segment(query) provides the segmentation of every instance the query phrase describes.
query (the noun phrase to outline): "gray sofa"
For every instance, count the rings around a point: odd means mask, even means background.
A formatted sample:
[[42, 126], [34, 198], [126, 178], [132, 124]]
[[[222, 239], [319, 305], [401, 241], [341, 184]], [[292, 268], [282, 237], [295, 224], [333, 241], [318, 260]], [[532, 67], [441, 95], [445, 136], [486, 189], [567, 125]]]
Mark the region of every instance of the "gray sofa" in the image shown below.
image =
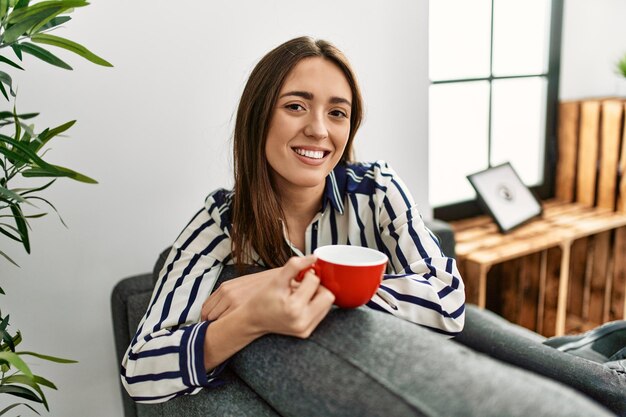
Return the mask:
[[[460, 415], [464, 416], [593, 415], [626, 415], [626, 376], [597, 363], [558, 351], [543, 344], [542, 336], [508, 322], [492, 313], [467, 305], [465, 330], [450, 343], [431, 340], [441, 336], [410, 323], [364, 307], [352, 310], [333, 309], [309, 339], [303, 340], [274, 335], [259, 339], [231, 359], [222, 376], [222, 386], [160, 404], [135, 404], [122, 388], [125, 417], [184, 416], [436, 416]], [[118, 364], [124, 354], [147, 307], [156, 277], [164, 262], [164, 251], [152, 272], [123, 279], [114, 288], [111, 300]], [[415, 352], [424, 352], [439, 344], [437, 355], [447, 355], [452, 372], [442, 372], [427, 361], [415, 362]], [[427, 225], [439, 237], [445, 254], [454, 255], [454, 236], [446, 223], [435, 221]], [[495, 362], [491, 358], [507, 363], [510, 374], [502, 378], [491, 372]], [[554, 401], [538, 406], [531, 398], [554, 392]], [[331, 400], [317, 396], [334, 386], [340, 392]], [[236, 276], [235, 269], [226, 267], [218, 283]], [[444, 389], [446, 384], [463, 386], [452, 394]], [[474, 394], [479, 391], [493, 392], [488, 401]], [[373, 349], [385, 355], [370, 355]], [[441, 383], [432, 384], [432, 379], [442, 379]]]

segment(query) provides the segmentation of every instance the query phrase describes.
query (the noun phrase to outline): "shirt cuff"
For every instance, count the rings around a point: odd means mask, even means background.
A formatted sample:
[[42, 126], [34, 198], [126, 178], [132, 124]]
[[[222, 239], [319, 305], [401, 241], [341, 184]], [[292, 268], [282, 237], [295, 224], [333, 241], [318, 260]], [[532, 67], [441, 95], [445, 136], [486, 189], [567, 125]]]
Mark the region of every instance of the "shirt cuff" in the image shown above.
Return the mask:
[[210, 322], [206, 321], [184, 328], [180, 346], [179, 361], [182, 378], [184, 384], [189, 387], [210, 387], [220, 385], [221, 381], [216, 378], [225, 367], [226, 362], [207, 373], [204, 366], [204, 346], [207, 328]]

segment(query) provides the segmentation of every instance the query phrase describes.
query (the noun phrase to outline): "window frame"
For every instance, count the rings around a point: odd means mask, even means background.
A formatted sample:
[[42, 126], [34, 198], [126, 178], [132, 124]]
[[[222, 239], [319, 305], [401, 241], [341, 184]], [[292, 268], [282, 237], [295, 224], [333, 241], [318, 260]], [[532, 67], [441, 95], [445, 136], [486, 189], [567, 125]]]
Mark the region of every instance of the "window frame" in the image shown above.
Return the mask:
[[[532, 192], [541, 199], [546, 199], [554, 196], [554, 184], [557, 156], [557, 117], [559, 93], [560, 64], [563, 12], [563, 0], [552, 0], [550, 15], [548, 66], [547, 73], [527, 75], [494, 77], [492, 72], [493, 58], [493, 50], [494, 4], [495, 0], [491, 0], [491, 4], [490, 73], [488, 77], [480, 78], [447, 80], [431, 81], [430, 85], [485, 80], [490, 82], [489, 103], [489, 115], [488, 140], [489, 146], [488, 153], [488, 164], [491, 168], [491, 140], [492, 88], [491, 84], [494, 80], [524, 78], [540, 76], [546, 77], [547, 85], [545, 131], [545, 142], [543, 167], [543, 180], [542, 184], [530, 187]], [[477, 200], [473, 199], [433, 208], [433, 214], [436, 219], [450, 221], [477, 216], [484, 213]]]

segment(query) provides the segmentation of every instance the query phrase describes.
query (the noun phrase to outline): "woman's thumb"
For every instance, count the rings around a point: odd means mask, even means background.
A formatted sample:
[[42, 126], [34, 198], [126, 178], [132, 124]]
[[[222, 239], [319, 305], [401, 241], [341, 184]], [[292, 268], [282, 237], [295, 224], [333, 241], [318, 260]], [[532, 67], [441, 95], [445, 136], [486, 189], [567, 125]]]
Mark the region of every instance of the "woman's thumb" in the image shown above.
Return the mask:
[[299, 281], [301, 280], [305, 272], [310, 269], [315, 262], [317, 258], [313, 255], [310, 255], [302, 257], [291, 257], [284, 267], [284, 279], [288, 281], [295, 278]]

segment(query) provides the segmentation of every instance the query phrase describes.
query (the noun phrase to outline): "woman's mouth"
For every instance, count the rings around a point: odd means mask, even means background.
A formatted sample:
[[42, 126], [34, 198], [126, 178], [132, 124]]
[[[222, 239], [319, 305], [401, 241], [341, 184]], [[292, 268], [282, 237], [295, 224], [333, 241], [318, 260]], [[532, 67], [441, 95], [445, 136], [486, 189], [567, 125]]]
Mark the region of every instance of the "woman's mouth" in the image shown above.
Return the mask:
[[326, 155], [330, 153], [329, 151], [317, 150], [311, 150], [300, 148], [292, 148], [298, 155], [312, 159], [319, 160], [323, 159]]

